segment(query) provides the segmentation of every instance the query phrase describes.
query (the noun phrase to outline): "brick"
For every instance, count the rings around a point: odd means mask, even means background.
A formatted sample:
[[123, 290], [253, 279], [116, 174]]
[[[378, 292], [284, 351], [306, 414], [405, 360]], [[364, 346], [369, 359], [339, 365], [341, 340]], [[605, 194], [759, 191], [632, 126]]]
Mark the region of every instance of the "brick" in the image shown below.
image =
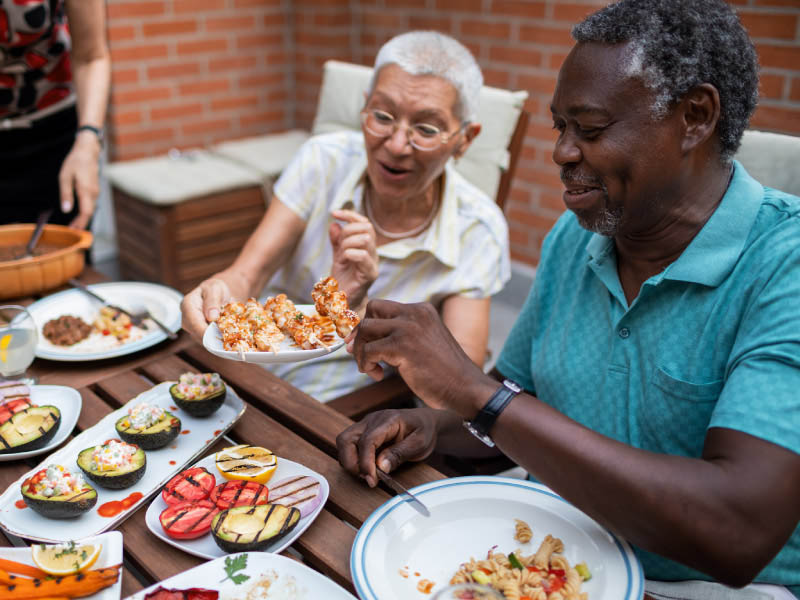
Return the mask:
[[143, 23], [142, 28], [143, 34], [147, 37], [151, 37], [170, 36], [196, 32], [198, 28], [196, 20], [173, 20], [171, 21]]
[[776, 46], [764, 44], [758, 44], [759, 61], [763, 69], [771, 67], [778, 68], [790, 69], [794, 70], [800, 62], [800, 47], [796, 46]]
[[528, 18], [542, 18], [545, 16], [546, 2], [523, 0], [493, 0], [492, 5], [492, 10], [494, 14], [503, 14], [517, 17]]
[[527, 90], [532, 93], [539, 93], [551, 96], [555, 90], [556, 82], [556, 77], [545, 75], [517, 75], [517, 87], [523, 89]]
[[205, 26], [206, 30], [210, 32], [246, 30], [251, 30], [255, 27], [256, 19], [254, 15], [245, 15], [243, 16], [216, 18], [210, 18], [206, 19]]
[[529, 242], [529, 232], [524, 228], [520, 228], [509, 223], [509, 240], [511, 244], [515, 244], [523, 246], [527, 246]]
[[269, 33], [245, 35], [236, 36], [236, 47], [239, 49], [260, 48], [276, 46], [282, 47], [284, 40], [284, 32], [277, 32], [275, 33]]
[[286, 74], [282, 72], [269, 73], [243, 76], [238, 79], [238, 87], [245, 88], [255, 87], [260, 88], [272, 85], [283, 84], [286, 82]]
[[774, 7], [785, 6], [793, 8], [797, 8], [797, 0], [755, 0], [755, 4], [758, 6], [767, 6]]
[[175, 133], [172, 127], [165, 127], [161, 128], [137, 128], [129, 132], [121, 131], [117, 131], [114, 140], [116, 146], [121, 147], [147, 142], [160, 141], [169, 141], [175, 139]]
[[202, 11], [208, 11], [223, 10], [227, 8], [226, 0], [173, 0], [173, 10], [176, 14], [189, 13], [197, 14]]
[[230, 88], [230, 82], [226, 79], [214, 79], [210, 80], [183, 83], [178, 86], [178, 91], [180, 95], [203, 95], [208, 94], [228, 92]]
[[338, 12], [340, 13], [328, 14], [324, 14], [316, 13], [312, 15], [312, 22], [314, 26], [333, 27], [340, 27], [353, 25], [353, 15], [349, 12]]
[[550, 27], [542, 25], [520, 25], [519, 38], [521, 42], [528, 42], [538, 44], [568, 46], [572, 46], [574, 41], [570, 33], [570, 28], [566, 27]]
[[788, 108], [772, 106], [768, 106], [763, 104], [760, 104], [751, 120], [751, 127], [759, 129], [762, 128], [774, 131], [796, 135], [800, 135], [800, 107], [796, 108]]
[[563, 194], [553, 190], [541, 189], [539, 193], [538, 205], [544, 209], [550, 211], [554, 211], [563, 212], [565, 209], [565, 205], [563, 201]]
[[556, 71], [560, 70], [561, 67], [569, 52], [550, 52], [547, 61], [547, 67], [551, 70]]
[[263, 111], [242, 115], [239, 120], [242, 126], [259, 125], [277, 123], [283, 123], [285, 119], [285, 115], [283, 110], [275, 110], [273, 111]]
[[543, 232], [547, 232], [553, 225], [555, 221], [552, 215], [543, 215], [534, 211], [517, 209], [510, 207], [506, 214], [509, 223], [514, 223]]
[[203, 113], [204, 109], [203, 103], [182, 103], [178, 105], [156, 107], [150, 108], [150, 117], [152, 121], [173, 120], [179, 120], [194, 117]]
[[460, 22], [460, 31], [462, 35], [479, 37], [484, 38], [509, 39], [511, 34], [511, 29], [510, 24], [499, 22], [465, 21]]
[[179, 78], [183, 76], [197, 75], [200, 71], [200, 62], [180, 62], [182, 63], [162, 64], [151, 66], [147, 68], [147, 77], [150, 79]]
[[134, 39], [136, 35], [136, 28], [132, 25], [114, 25], [107, 28], [109, 43], [113, 45], [116, 42]]
[[369, 11], [363, 13], [361, 16], [362, 25], [366, 28], [379, 27], [394, 27], [398, 20], [397, 15], [383, 11]]
[[228, 96], [223, 98], [212, 100], [210, 104], [212, 110], [224, 110], [237, 109], [252, 108], [258, 106], [258, 97], [254, 95], [248, 95], [246, 96], [232, 97]]
[[792, 80], [790, 90], [790, 100], [797, 102], [800, 102], [800, 77], [794, 77]]
[[168, 99], [172, 97], [172, 91], [170, 87], [162, 86], [156, 87], [142, 87], [124, 91], [112, 90], [111, 99], [114, 106], [117, 107], [127, 104], [137, 104], [143, 102]]
[[156, 58], [166, 58], [168, 54], [168, 48], [166, 44], [154, 44], [150, 45], [138, 45], [121, 48], [117, 47], [111, 47], [111, 54], [112, 64], [128, 61], [133, 61], [140, 62], [144, 60]]
[[263, 20], [263, 24], [267, 27], [271, 27], [284, 26], [286, 23], [286, 18], [284, 14], [280, 13], [276, 13], [272, 14], [268, 14], [264, 15]]
[[227, 52], [229, 47], [227, 39], [222, 38], [211, 38], [191, 41], [179, 42], [176, 47], [178, 55], [213, 53], [220, 53]]
[[145, 1], [133, 0], [126, 2], [119, 2], [107, 3], [107, 14], [109, 23], [118, 19], [133, 18], [138, 18], [165, 14], [166, 10], [166, 3], [162, 1]]
[[784, 83], [786, 78], [782, 75], [770, 74], [765, 74], [761, 73], [759, 79], [759, 90], [761, 98], [781, 99], [783, 96]]
[[139, 73], [137, 68], [122, 68], [116, 69], [116, 68], [112, 70], [112, 85], [119, 85], [139, 82]]
[[557, 168], [554, 164], [551, 168], [541, 167], [528, 167], [518, 166], [515, 177], [522, 181], [534, 183], [556, 189], [560, 189], [562, 185]]
[[270, 4], [276, 5], [277, 6], [281, 4], [278, 2], [270, 2], [263, 0], [234, 0], [233, 4], [234, 8], [242, 8], [255, 7], [262, 8]]
[[490, 48], [489, 55], [490, 60], [524, 66], [525, 67], [537, 67], [541, 65], [542, 61], [542, 53], [536, 50], [524, 49], [517, 47], [507, 47], [495, 46]]
[[587, 16], [605, 5], [605, 3], [597, 2], [590, 4], [576, 4], [560, 2], [556, 2], [553, 6], [553, 17], [555, 20], [568, 21], [570, 25], [575, 24], [581, 21]]
[[436, 0], [435, 7], [438, 9], [446, 11], [469, 12], [482, 12], [482, 0]]
[[228, 130], [232, 130], [233, 128], [231, 119], [227, 118], [222, 119], [216, 119], [210, 120], [194, 121], [181, 125], [181, 131], [185, 134], [203, 134], [211, 131]]
[[121, 111], [113, 110], [109, 115], [112, 126], [117, 127], [123, 127], [127, 125], [136, 125], [142, 122], [143, 118], [142, 114], [139, 110], [127, 111]]
[[739, 11], [739, 17], [751, 37], [756, 38], [767, 38], [789, 40], [795, 39], [798, 20], [796, 15], [786, 14], [774, 14], [754, 13]]
[[503, 88], [507, 88], [511, 87], [511, 79], [507, 70], [501, 69], [484, 68], [482, 70], [485, 85]]
[[349, 47], [350, 39], [350, 34], [327, 34], [317, 31], [299, 32], [295, 37], [295, 43], [302, 46], [314, 48], [315, 47], [322, 47], [327, 49], [333, 47]]
[[209, 59], [208, 67], [210, 72], [215, 72], [222, 71], [227, 72], [237, 70], [251, 70], [256, 67], [258, 60], [256, 56], [245, 56], [238, 55], [214, 59]]
[[[434, 30], [448, 33], [453, 32], [454, 28], [453, 20], [449, 18], [440, 18], [425, 16], [410, 16], [408, 20], [408, 28], [414, 30]], [[460, 40], [463, 44], [469, 48], [471, 44], [465, 40]], [[473, 54], [475, 53], [473, 49]]]

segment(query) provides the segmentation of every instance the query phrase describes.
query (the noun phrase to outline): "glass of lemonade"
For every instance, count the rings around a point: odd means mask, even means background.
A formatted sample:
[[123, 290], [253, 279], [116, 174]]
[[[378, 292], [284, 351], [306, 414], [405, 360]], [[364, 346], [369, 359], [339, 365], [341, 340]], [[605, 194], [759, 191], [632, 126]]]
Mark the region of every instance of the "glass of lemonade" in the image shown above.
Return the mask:
[[33, 361], [37, 342], [37, 329], [33, 319], [30, 314], [24, 307], [17, 305], [0, 305], [0, 379], [17, 379], [29, 384], [35, 383], [35, 379], [25, 377], [26, 371]]

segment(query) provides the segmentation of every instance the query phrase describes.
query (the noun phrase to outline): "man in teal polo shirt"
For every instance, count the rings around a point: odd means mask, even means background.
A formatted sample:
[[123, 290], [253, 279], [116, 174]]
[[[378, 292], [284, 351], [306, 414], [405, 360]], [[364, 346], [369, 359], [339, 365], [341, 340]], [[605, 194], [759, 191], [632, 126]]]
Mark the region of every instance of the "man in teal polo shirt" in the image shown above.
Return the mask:
[[434, 449], [476, 456], [479, 443], [463, 429], [497, 448], [579, 508], [632, 542], [650, 580], [710, 580], [737, 587], [756, 581], [776, 585], [769, 594], [800, 593], [800, 198], [761, 186], [732, 158], [757, 101], [757, 61], [753, 46], [731, 8], [722, 0], [622, 0], [588, 17], [572, 31], [577, 42], [561, 69], [550, 109], [559, 135], [553, 154], [566, 188], [563, 198], [568, 210], [547, 237], [533, 288], [490, 378], [472, 365], [429, 306], [373, 301], [350, 347], [363, 371], [382, 377], [381, 361], [394, 366], [427, 408], [376, 413], [339, 435], [340, 462], [375, 486], [375, 464], [389, 471], [405, 460], [421, 460]]

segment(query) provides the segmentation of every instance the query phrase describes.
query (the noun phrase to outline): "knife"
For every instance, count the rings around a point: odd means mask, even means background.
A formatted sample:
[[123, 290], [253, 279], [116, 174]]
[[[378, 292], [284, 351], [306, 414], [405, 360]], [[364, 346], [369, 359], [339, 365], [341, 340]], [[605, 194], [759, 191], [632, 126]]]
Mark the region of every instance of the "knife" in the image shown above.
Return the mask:
[[87, 294], [107, 306], [128, 316], [135, 325], [141, 325], [143, 318], [149, 319], [155, 323], [166, 334], [169, 339], [177, 339], [177, 334], [172, 331], [168, 327], [155, 317], [145, 308], [142, 314], [134, 314], [116, 305], [110, 304], [106, 299], [94, 292], [81, 282], [73, 278], [68, 280], [69, 284]]
[[415, 496], [407, 489], [396, 480], [385, 472], [380, 469], [376, 469], [379, 479], [399, 495], [422, 515], [426, 517], [430, 517], [430, 513], [426, 506]]

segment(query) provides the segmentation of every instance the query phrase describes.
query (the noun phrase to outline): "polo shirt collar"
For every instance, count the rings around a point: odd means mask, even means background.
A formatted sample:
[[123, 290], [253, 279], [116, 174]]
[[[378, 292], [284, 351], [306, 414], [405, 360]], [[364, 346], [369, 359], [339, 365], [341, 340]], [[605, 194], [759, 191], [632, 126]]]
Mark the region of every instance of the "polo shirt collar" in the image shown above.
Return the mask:
[[[750, 176], [740, 163], [734, 159], [732, 178], [720, 204], [703, 227], [676, 261], [671, 264], [660, 274], [653, 278], [655, 282], [665, 279], [690, 282], [715, 287], [721, 284], [735, 266], [744, 248], [749, 232], [754, 224], [762, 202], [764, 191], [762, 185]], [[613, 239], [594, 233], [585, 247], [593, 264], [614, 252]]]
[[[378, 257], [400, 260], [406, 258], [415, 252], [424, 251], [431, 253], [442, 263], [454, 269], [458, 263], [460, 250], [458, 224], [458, 196], [455, 186], [452, 160], [447, 161], [443, 175], [444, 179], [443, 186], [444, 191], [437, 216], [426, 230], [414, 238], [406, 238], [390, 242], [377, 248]], [[345, 208], [348, 203], [352, 204], [354, 210], [362, 214], [366, 214], [363, 194], [367, 162], [365, 156], [359, 158], [344, 180], [331, 205], [332, 210]]]

